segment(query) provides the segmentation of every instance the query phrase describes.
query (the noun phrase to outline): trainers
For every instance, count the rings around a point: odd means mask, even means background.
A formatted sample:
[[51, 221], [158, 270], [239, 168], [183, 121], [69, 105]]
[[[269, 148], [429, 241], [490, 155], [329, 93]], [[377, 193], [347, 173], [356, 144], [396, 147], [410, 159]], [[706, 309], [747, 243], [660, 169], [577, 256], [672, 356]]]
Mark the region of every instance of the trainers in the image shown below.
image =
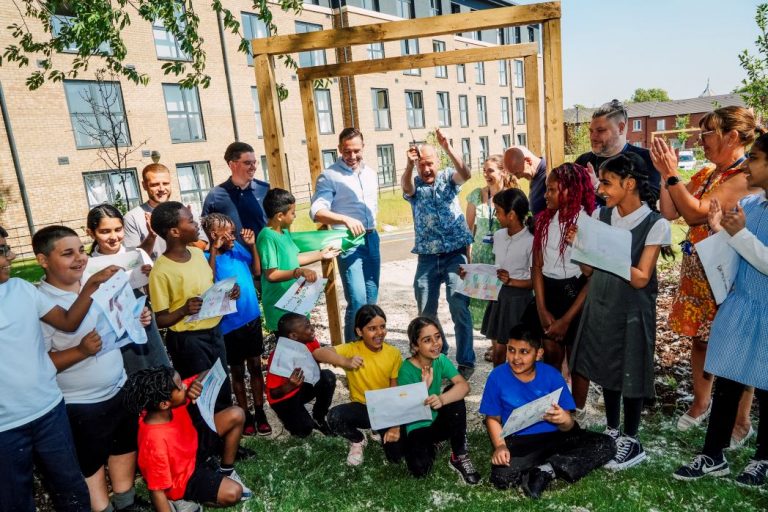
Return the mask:
[[[525, 495], [533, 499], [538, 499], [541, 495], [548, 487], [550, 483], [555, 477], [554, 473], [551, 469], [542, 469], [542, 465], [531, 469], [524, 473], [521, 486]], [[550, 468], [552, 467], [548, 464], [546, 465]]]
[[243, 430], [242, 435], [248, 437], [256, 435], [256, 427], [254, 423], [252, 422], [247, 422], [244, 427]]
[[350, 443], [350, 446], [347, 459], [347, 464], [351, 466], [358, 466], [363, 463], [364, 457], [364, 449], [367, 444], [367, 440], [364, 436], [362, 441], [357, 443], [353, 442]]
[[644, 460], [647, 456], [640, 443], [637, 439], [627, 436], [621, 436], [616, 441], [617, 452], [613, 459], [604, 466], [607, 469], [615, 471], [626, 469], [635, 466]]
[[115, 512], [148, 512], [154, 510], [152, 504], [141, 497], [137, 495], [134, 498], [134, 502], [127, 506], [122, 508], [114, 507]]
[[174, 512], [203, 512], [203, 507], [198, 503], [186, 500], [174, 500], [170, 501], [171, 505], [171, 510]]
[[242, 488], [242, 492], [241, 496], [240, 501], [245, 501], [253, 497], [253, 492], [245, 485], [240, 477], [236, 471], [237, 470], [233, 470], [227, 477], [231, 479], [238, 483]]
[[475, 370], [474, 367], [467, 366], [463, 365], [458, 365], [457, 369], [459, 373], [465, 380], [469, 381]]
[[452, 453], [449, 460], [449, 466], [455, 471], [461, 475], [465, 483], [472, 485], [478, 484], [480, 480], [480, 475], [476, 470], [467, 454], [456, 456]]
[[236, 454], [236, 461], [255, 460], [256, 458], [256, 452], [253, 450], [243, 446], [238, 446]]
[[266, 436], [271, 435], [272, 429], [268, 422], [266, 415], [263, 410], [263, 409], [257, 406], [255, 409], [255, 415], [256, 433], [260, 436]]
[[751, 459], [740, 475], [736, 478], [736, 483], [740, 485], [753, 487], [756, 486], [763, 486], [768, 476], [768, 460], [757, 460]]
[[603, 434], [608, 436], [610, 437], [615, 441], [617, 441], [621, 436], [620, 430], [614, 428], [608, 427], [607, 426], [603, 432]]
[[724, 476], [730, 473], [729, 467], [727, 462], [723, 456], [718, 459], [713, 458], [703, 454], [697, 454], [689, 464], [682, 466], [675, 471], [672, 476], [678, 480], [687, 481], [696, 480], [708, 475], [711, 476]]

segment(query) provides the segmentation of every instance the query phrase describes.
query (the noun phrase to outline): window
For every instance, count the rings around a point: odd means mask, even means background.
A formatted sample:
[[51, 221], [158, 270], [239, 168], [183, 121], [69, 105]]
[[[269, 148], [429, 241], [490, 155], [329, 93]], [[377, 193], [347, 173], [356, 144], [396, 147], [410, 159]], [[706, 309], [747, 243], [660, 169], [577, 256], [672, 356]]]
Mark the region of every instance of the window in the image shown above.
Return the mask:
[[489, 142], [487, 136], [479, 136], [480, 148], [480, 159], [479, 157], [480, 166], [486, 160], [489, 155]]
[[499, 45], [503, 45], [507, 43], [508, 37], [508, 29], [504, 28], [498, 28], [497, 31], [496, 43]]
[[[448, 78], [447, 70], [447, 66], [435, 66], [435, 78]], [[444, 41], [433, 40], [433, 52], [444, 52], [446, 49], [446, 45]]]
[[[158, 59], [179, 60], [190, 60], [189, 56], [181, 49], [179, 42], [173, 34], [169, 32], [161, 20], [155, 20], [153, 23], [153, 33], [156, 51]], [[185, 23], [183, 19], [184, 13], [184, 9], [183, 4], [174, 1], [174, 9], [176, 17], [176, 24], [181, 29], [185, 28]]]
[[450, 127], [451, 125], [450, 105], [449, 92], [437, 92], [437, 99], [438, 119], [440, 127]]
[[442, 0], [430, 0], [430, 16], [438, 16], [443, 14], [442, 9]]
[[113, 146], [116, 142], [121, 146], [130, 146], [130, 136], [127, 123], [120, 84], [116, 82], [80, 81], [63, 81], [77, 149], [97, 148]]
[[263, 131], [259, 100], [257, 87], [251, 87], [251, 92], [254, 111], [255, 120], [256, 126], [256, 131], [258, 138], [263, 138]]
[[177, 164], [176, 169], [177, 171], [181, 201], [185, 205], [190, 205], [192, 211], [196, 218], [199, 218], [202, 208], [203, 202], [208, 192], [213, 187], [212, 182], [210, 162], [195, 162], [197, 163]]
[[199, 141], [205, 140], [205, 136], [202, 116], [200, 108], [197, 88], [183, 89], [177, 84], [163, 84], [163, 90], [172, 143]]
[[515, 60], [515, 87], [524, 87], [524, 68], [523, 61]]
[[478, 126], [487, 126], [488, 122], [487, 117], [487, 113], [486, 96], [477, 96], [477, 108], [478, 122]]
[[638, 119], [634, 119], [636, 120], [633, 120], [633, 130], [634, 132], [638, 132], [642, 130], [642, 121]]
[[475, 65], [475, 78], [476, 84], [485, 84], [484, 62], [476, 62]]
[[413, 0], [396, 0], [397, 17], [405, 18], [409, 19], [415, 17]]
[[525, 103], [525, 98], [515, 98], [516, 120], [516, 124], [525, 124], [526, 120]]
[[377, 145], [378, 176], [379, 186], [392, 185], [395, 180], [395, 171], [394, 150], [393, 145]]
[[425, 124], [424, 121], [423, 96], [421, 91], [405, 91], [405, 98], [407, 119], [409, 128], [423, 128]]
[[[326, 65], [326, 57], [325, 50], [313, 50], [313, 51], [299, 52], [299, 67], [306, 67], [322, 65]], [[322, 25], [296, 21], [295, 26], [296, 34], [305, 33], [322, 30]]]
[[528, 37], [528, 41], [531, 42], [535, 42], [535, 30], [533, 26], [529, 26], [527, 27]]
[[660, 119], [656, 121], [656, 129], [657, 131], [661, 131], [666, 130], [666, 120], [664, 119]]
[[387, 130], [391, 129], [391, 122], [389, 101], [387, 89], [372, 89], [372, 101], [374, 116], [374, 126], [376, 130]]
[[[263, 38], [269, 36], [268, 31], [265, 23], [261, 20], [255, 14], [243, 12], [242, 15], [242, 22], [244, 37], [249, 40], [259, 38]], [[248, 66], [253, 66], [253, 58], [250, 43], [248, 46], [247, 59]]]
[[517, 135], [517, 139], [518, 145], [527, 146], [527, 137], [525, 133], [518, 133]]
[[468, 99], [466, 95], [459, 95], [459, 101], [460, 123], [461, 127], [469, 127], [468, 106]]
[[454, 2], [451, 2], [451, 13], [454, 14], [460, 13], [461, 11], [460, 5]]
[[511, 145], [511, 136], [508, 134], [504, 134], [503, 133], [502, 138], [503, 151], [506, 151]]
[[464, 163], [471, 168], [471, 146], [469, 138], [462, 138], [461, 140], [462, 154], [462, 158]]
[[135, 168], [119, 171], [109, 170], [85, 173], [83, 175], [89, 209], [104, 203], [124, 206], [128, 209], [138, 206], [141, 202]]
[[263, 171], [264, 181], [269, 182], [268, 167], [267, 159], [266, 155], [262, 155], [260, 158], [262, 171]]
[[[419, 39], [407, 39], [405, 40], [401, 40], [401, 55], [415, 55], [419, 53]], [[405, 70], [403, 74], [408, 75], [421, 76], [421, 70], [417, 68]]]
[[[72, 26], [74, 17], [60, 14], [56, 14], [51, 17], [51, 23], [52, 34], [55, 38], [61, 36], [64, 29]], [[104, 41], [99, 46], [95, 53], [100, 54], [111, 55], [112, 53], [111, 48], [108, 41]], [[62, 48], [61, 52], [66, 53], [78, 53], [78, 47], [76, 43], [72, 42], [67, 47]]]
[[522, 41], [521, 32], [521, 27], [517, 26], [519, 27], [514, 27], [514, 43], [519, 45]]
[[380, 7], [379, 6], [379, 0], [362, 0], [361, 5], [362, 8], [375, 11], [379, 11]]
[[330, 90], [326, 89], [315, 89], [314, 92], [316, 109], [318, 124], [318, 129], [320, 134], [330, 134], [334, 133], [334, 128]]
[[322, 150], [322, 156], [323, 168], [327, 168], [334, 164], [338, 158], [336, 150]]
[[508, 97], [501, 97], [501, 125], [510, 125], [510, 105]]
[[507, 61], [498, 61], [499, 85], [502, 86], [507, 86], [508, 83]]
[[457, 76], [457, 82], [461, 83], [465, 83], [466, 81], [466, 73], [465, 64], [459, 64], [456, 66]]
[[368, 45], [367, 49], [368, 59], [370, 60], [383, 59], [385, 56], [384, 50], [384, 46], [382, 42], [378, 42], [376, 43], [372, 43]]

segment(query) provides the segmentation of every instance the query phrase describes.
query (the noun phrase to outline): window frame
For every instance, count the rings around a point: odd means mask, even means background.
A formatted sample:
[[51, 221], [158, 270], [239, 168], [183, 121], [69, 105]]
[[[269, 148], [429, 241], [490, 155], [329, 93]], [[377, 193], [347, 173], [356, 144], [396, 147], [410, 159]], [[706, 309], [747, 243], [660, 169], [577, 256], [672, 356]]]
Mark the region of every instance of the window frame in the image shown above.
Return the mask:
[[[245, 11], [241, 11], [241, 25], [242, 23], [244, 37], [249, 40], [264, 38], [269, 36], [269, 32], [267, 27], [263, 20], [259, 19], [257, 14]], [[249, 43], [246, 56], [248, 66], [252, 66], [254, 65], [252, 49]], [[259, 34], [263, 31], [263, 35]], [[247, 18], [248, 23], [245, 22]]]
[[466, 83], [466, 69], [465, 64], [458, 64], [456, 65], [457, 77], [457, 83]]
[[[322, 150], [321, 155], [321, 159], [323, 163], [323, 168], [326, 169], [335, 163], [338, 159], [338, 153], [336, 149], [329, 149], [327, 150]], [[331, 163], [326, 165], [326, 157], [333, 154]]]
[[[404, 39], [400, 41], [401, 45], [401, 55], [417, 55], [420, 51], [418, 38], [412, 38], [408, 39]], [[421, 68], [412, 68], [404, 71], [403, 74], [410, 76], [421, 76]], [[415, 46], [415, 52], [410, 52], [412, 46]]]
[[634, 119], [633, 122], [633, 132], [638, 132], [642, 131], [642, 120], [640, 119]]
[[[443, 65], [444, 66], [435, 66], [435, 78], [448, 79], [448, 71], [447, 66]], [[446, 51], [446, 43], [441, 40], [436, 40], [432, 40], [433, 49], [433, 53], [438, 53]]]
[[509, 97], [504, 96], [500, 97], [501, 117], [501, 126], [508, 126], [510, 123], [510, 104]]
[[[389, 96], [389, 90], [386, 88], [371, 88], [372, 98], [372, 110], [374, 114], [374, 131], [386, 131], [392, 129], [391, 112], [391, 100]], [[387, 103], [386, 108], [379, 108], [378, 99], [378, 93], [383, 91]], [[380, 126], [381, 114], [382, 112], [386, 112], [387, 126], [385, 127]]]
[[[401, 18], [406, 19], [415, 19], [415, 6], [413, 0], [395, 0], [396, 15]], [[407, 7], [408, 12], [405, 11]]]
[[[469, 118], [468, 95], [459, 95], [459, 104], [460, 122], [460, 126], [464, 128], [469, 126], [470, 122]], [[464, 107], [462, 110], [462, 102]]]
[[506, 59], [498, 61], [499, 71], [498, 69], [499, 86], [509, 86], [508, 68]]
[[519, 60], [515, 60], [515, 81], [514, 86], [518, 88], [523, 88], [525, 83], [524, 69], [524, 65], [523, 61]]
[[482, 95], [477, 95], [476, 98], [477, 113], [478, 119], [478, 126], [482, 127], [488, 125], [488, 121], [487, 100], [486, 96]]
[[525, 98], [515, 98], [515, 123], [519, 125], [526, 124], [526, 111]]
[[[66, 99], [71, 124], [75, 141], [76, 149], [97, 149], [105, 147], [112, 147], [112, 142], [108, 141], [107, 142], [99, 141], [95, 144], [80, 144], [79, 140], [79, 136], [91, 138], [91, 136], [79, 130], [80, 122], [78, 116], [94, 117], [98, 130], [108, 130], [99, 123], [100, 115], [93, 111], [89, 112], [73, 112], [73, 103], [70, 98], [70, 93], [67, 86], [73, 86], [76, 84], [88, 86], [88, 93], [91, 97], [99, 98], [98, 86], [99, 82], [96, 80], [63, 80], [65, 101]], [[122, 124], [124, 128], [125, 141], [117, 145], [120, 147], [127, 147], [131, 145], [131, 137], [127, 114], [125, 110], [125, 105], [120, 82], [104, 81], [103, 84], [108, 84], [116, 90], [119, 97], [119, 102], [121, 109], [118, 114], [112, 114], [110, 109], [110, 115], [115, 115], [122, 116]], [[99, 105], [103, 109], [109, 109], [111, 106]], [[87, 103], [87, 99], [83, 98], [83, 101]]]
[[[163, 83], [162, 85], [165, 104], [166, 114], [169, 126], [169, 132], [172, 144], [188, 143], [203, 142], [207, 140], [205, 129], [204, 118], [199, 96], [199, 91], [197, 87], [189, 88], [182, 88], [179, 84], [173, 83]], [[195, 114], [199, 116], [199, 120], [201, 135], [198, 139], [192, 138], [188, 140], [174, 140], [173, 135], [173, 131], [171, 123], [171, 113], [168, 109], [168, 101], [166, 93], [167, 88], [177, 87], [182, 97], [182, 103], [184, 104], [185, 110], [181, 111], [174, 111], [175, 115], [184, 114], [190, 136], [193, 136], [190, 120]], [[197, 105], [198, 112], [190, 112], [186, 110], [188, 103], [188, 99], [187, 95], [194, 92], [194, 98]]]
[[376, 42], [374, 43], [369, 43], [367, 46], [367, 54], [368, 60], [379, 60], [385, 58], [385, 48], [383, 42]]
[[[156, 18], [152, 23], [153, 40], [155, 48], [156, 54], [158, 60], [177, 61], [191, 62], [191, 56], [186, 54], [182, 49], [179, 42], [174, 35], [170, 33], [165, 25], [161, 23]], [[169, 43], [165, 46], [171, 48], [171, 42], [177, 56], [161, 56], [158, 51], [158, 31], [164, 32], [165, 36], [165, 42]], [[174, 1], [174, 10], [178, 11], [176, 16], [177, 24], [180, 23], [179, 18], [183, 17], [186, 10], [185, 6], [182, 2]]]
[[[122, 188], [122, 184], [115, 184], [112, 180], [112, 176], [118, 174], [128, 174], [132, 179], [133, 189], [136, 193], [136, 197], [130, 198], [126, 198], [125, 204], [128, 211], [142, 203], [142, 201], [137, 174], [137, 170], [134, 166], [126, 169], [120, 170], [109, 169], [93, 171], [88, 171], [81, 173], [86, 195], [86, 200], [89, 210], [94, 207], [106, 203], [115, 205], [118, 191], [122, 195], [124, 191], [113, 187]], [[106, 176], [111, 189], [107, 191], [108, 200], [95, 203], [91, 203], [89, 195], [88, 178], [102, 175]]]
[[[323, 135], [335, 133], [335, 128], [333, 115], [332, 98], [330, 89], [313, 89], [313, 90], [317, 120], [318, 133]], [[320, 102], [318, 98], [318, 93], [327, 93], [327, 110], [320, 110]], [[330, 125], [330, 131], [323, 130], [321, 119], [326, 116]]]
[[[376, 146], [377, 164], [377, 180], [379, 186], [389, 186], [394, 185], [397, 177], [396, 174], [396, 168], [394, 146], [393, 144], [381, 144]], [[389, 166], [391, 166], [390, 180], [387, 180], [387, 170], [382, 168], [383, 154], [383, 150], [387, 150], [391, 159]]]
[[[426, 127], [425, 119], [424, 97], [422, 90], [404, 90], [405, 98], [407, 124], [410, 129], [421, 129]], [[420, 108], [414, 106], [414, 99], [418, 97], [420, 100]], [[420, 124], [417, 123], [417, 114], [419, 114]], [[409, 101], [411, 106], [409, 108]]]
[[[199, 203], [199, 211], [193, 210], [199, 218], [205, 198], [214, 185], [210, 161], [194, 161], [192, 162], [176, 163], [177, 183], [181, 202], [186, 205], [194, 205]], [[182, 186], [181, 173], [180, 169], [188, 167], [192, 169], [195, 183], [197, 188], [187, 190], [183, 190]], [[207, 188], [201, 187], [200, 173], [201, 169], [203, 174], [207, 179], [210, 186]], [[185, 194], [190, 195], [194, 193], [199, 201], [192, 200], [185, 198]]]
[[[312, 50], [299, 52], [296, 61], [299, 68], [327, 65], [327, 57], [325, 49], [320, 49], [316, 50]], [[306, 33], [323, 30], [323, 26], [320, 24], [294, 20], [294, 30], [296, 34]], [[322, 54], [322, 59], [317, 58]], [[299, 30], [300, 26], [303, 30]]]
[[476, 85], [485, 85], [485, 71], [484, 62], [475, 62], [475, 81]]
[[[438, 117], [438, 123], [439, 127], [451, 127], [452, 119], [451, 121], [450, 98], [450, 93], [446, 91], [437, 91], [436, 94]], [[442, 99], [445, 100], [441, 108]]]

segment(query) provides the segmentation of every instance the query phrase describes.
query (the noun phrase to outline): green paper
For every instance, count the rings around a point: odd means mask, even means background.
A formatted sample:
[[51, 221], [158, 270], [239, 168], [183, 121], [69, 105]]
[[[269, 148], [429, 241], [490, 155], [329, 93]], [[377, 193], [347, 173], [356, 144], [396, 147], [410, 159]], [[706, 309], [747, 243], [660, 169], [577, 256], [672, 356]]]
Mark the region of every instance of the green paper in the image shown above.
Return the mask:
[[322, 230], [299, 232], [291, 232], [291, 238], [301, 252], [320, 250], [326, 247], [331, 246], [338, 248], [343, 252], [365, 244], [364, 233], [356, 237], [348, 230]]

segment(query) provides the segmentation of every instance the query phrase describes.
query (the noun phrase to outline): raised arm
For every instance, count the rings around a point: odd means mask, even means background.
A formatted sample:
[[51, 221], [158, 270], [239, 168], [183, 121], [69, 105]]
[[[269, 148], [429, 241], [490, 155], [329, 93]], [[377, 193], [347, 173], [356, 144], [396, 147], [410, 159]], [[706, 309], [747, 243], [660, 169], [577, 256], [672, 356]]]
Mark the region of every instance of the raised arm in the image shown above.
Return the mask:
[[460, 185], [471, 179], [471, 170], [464, 162], [460, 155], [453, 148], [448, 139], [439, 128], [436, 131], [437, 140], [443, 150], [447, 153], [453, 164], [453, 166], [457, 173], [453, 175], [453, 179], [456, 184]]
[[91, 296], [98, 288], [100, 284], [106, 281], [122, 268], [112, 265], [91, 276], [81, 290], [77, 298], [67, 311], [59, 305], [53, 308], [40, 319], [58, 330], [66, 332], [73, 332], [77, 330], [90, 309], [92, 301]]
[[401, 189], [404, 195], [411, 197], [415, 194], [414, 169], [418, 163], [419, 157], [419, 153], [417, 147], [410, 147], [407, 152], [406, 157], [406, 167], [401, 179]]

